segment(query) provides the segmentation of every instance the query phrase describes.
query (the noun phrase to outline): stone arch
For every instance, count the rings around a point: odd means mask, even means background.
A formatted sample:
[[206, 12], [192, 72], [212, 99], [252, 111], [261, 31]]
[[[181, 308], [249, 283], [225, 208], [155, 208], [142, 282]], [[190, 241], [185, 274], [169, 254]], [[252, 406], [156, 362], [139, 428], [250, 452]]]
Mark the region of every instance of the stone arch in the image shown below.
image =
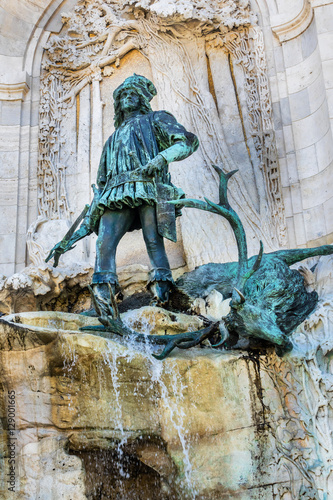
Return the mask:
[[[267, 20], [266, 41], [270, 54], [268, 66], [271, 93], [281, 175], [283, 182], [283, 192], [286, 208], [286, 220], [288, 231], [288, 242], [291, 247], [302, 245], [314, 246], [332, 242], [331, 206], [333, 201], [329, 189], [322, 188], [329, 183], [332, 176], [333, 151], [331, 147], [332, 141], [332, 121], [328, 104], [331, 85], [327, 78], [327, 68], [331, 63], [331, 57], [327, 50], [329, 37], [325, 19], [331, 15], [329, 6], [325, 6], [321, 3], [304, 0], [297, 0], [290, 5], [282, 0], [257, 0], [257, 6]], [[324, 195], [319, 201], [316, 192], [320, 192]]]
[[[30, 2], [22, 0], [18, 8], [17, 3], [6, 1], [2, 3], [1, 60], [3, 71], [1, 75], [0, 98], [3, 112], [1, 128], [2, 144], [1, 150], [3, 169], [1, 173], [0, 186], [2, 197], [2, 203], [3, 223], [0, 229], [0, 240], [1, 254], [0, 263], [2, 271], [7, 276], [24, 268], [27, 262], [26, 247], [26, 235], [28, 226], [36, 219], [36, 204], [34, 200], [36, 177], [37, 150], [38, 106], [39, 96], [34, 73], [32, 69], [36, 45], [49, 16], [46, 12], [57, 2]], [[40, 74], [37, 70], [37, 80]]]

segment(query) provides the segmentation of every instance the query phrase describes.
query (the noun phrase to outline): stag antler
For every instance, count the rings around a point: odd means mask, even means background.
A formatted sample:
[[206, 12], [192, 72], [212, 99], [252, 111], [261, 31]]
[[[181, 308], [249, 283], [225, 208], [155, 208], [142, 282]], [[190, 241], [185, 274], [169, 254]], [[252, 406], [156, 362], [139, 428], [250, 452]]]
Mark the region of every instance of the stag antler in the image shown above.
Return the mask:
[[237, 213], [232, 208], [229, 203], [227, 195], [227, 190], [229, 179], [239, 170], [234, 170], [228, 173], [224, 173], [222, 169], [213, 164], [212, 166], [219, 175], [220, 180], [219, 187], [219, 205], [205, 198], [205, 202], [199, 200], [189, 199], [184, 199], [168, 202], [186, 207], [196, 208], [218, 214], [228, 220], [234, 233], [238, 250], [238, 263], [237, 282], [232, 295], [232, 299], [233, 305], [239, 304], [245, 301], [243, 293], [244, 287], [246, 282], [254, 273], [258, 269], [260, 265], [263, 253], [263, 245], [261, 240], [259, 253], [255, 262], [251, 269], [248, 269], [248, 257], [246, 235], [243, 225]]
[[200, 330], [173, 335], [145, 335], [128, 328], [123, 322], [120, 316], [119, 311], [111, 285], [109, 285], [110, 298], [110, 302], [94, 292], [93, 288], [89, 286], [88, 287], [91, 294], [94, 307], [99, 317], [98, 318], [102, 325], [87, 326], [79, 329], [97, 335], [110, 338], [110, 334], [115, 334], [120, 336], [127, 340], [132, 339], [141, 342], [149, 343], [153, 345], [164, 345], [165, 347], [160, 355], [151, 354], [157, 359], [162, 360], [168, 356], [174, 348], [186, 349], [200, 344], [206, 339], [213, 336], [218, 330], [218, 323], [213, 323], [205, 318], [206, 327]]

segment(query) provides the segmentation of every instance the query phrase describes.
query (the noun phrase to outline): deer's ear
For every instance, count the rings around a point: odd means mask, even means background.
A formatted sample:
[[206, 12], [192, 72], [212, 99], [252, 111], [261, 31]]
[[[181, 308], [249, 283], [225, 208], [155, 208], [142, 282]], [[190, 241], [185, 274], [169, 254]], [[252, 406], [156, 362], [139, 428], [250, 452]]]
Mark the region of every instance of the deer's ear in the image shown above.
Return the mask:
[[242, 292], [240, 291], [235, 287], [234, 286], [234, 290], [236, 293], [237, 294], [233, 293], [232, 300], [233, 305], [237, 307], [237, 306], [242, 304], [245, 302], [245, 298]]

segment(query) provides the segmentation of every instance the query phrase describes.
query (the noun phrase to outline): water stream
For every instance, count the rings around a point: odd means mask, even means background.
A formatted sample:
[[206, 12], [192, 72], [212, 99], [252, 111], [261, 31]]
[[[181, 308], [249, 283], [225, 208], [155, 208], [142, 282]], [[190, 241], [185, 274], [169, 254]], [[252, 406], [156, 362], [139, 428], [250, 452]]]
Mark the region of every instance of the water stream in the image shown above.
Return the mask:
[[[197, 494], [192, 473], [192, 465], [190, 459], [190, 444], [187, 438], [187, 431], [185, 427], [184, 400], [184, 396], [185, 386], [177, 363], [173, 358], [168, 358], [162, 361], [156, 359], [151, 354], [159, 349], [147, 342], [140, 344], [134, 342], [128, 346], [128, 356], [133, 357], [139, 352], [147, 358], [151, 379], [152, 385], [157, 385], [162, 403], [168, 410], [170, 423], [177, 434], [182, 447], [184, 470], [185, 483], [186, 489], [191, 498], [195, 499]], [[146, 318], [142, 323], [142, 329], [148, 339], [153, 327]], [[127, 315], [125, 320], [128, 327], [134, 329], [134, 324], [137, 320], [137, 316], [134, 312], [133, 315]], [[168, 388], [164, 380], [169, 380], [171, 384]]]
[[116, 449], [119, 460], [116, 461], [116, 466], [121, 477], [128, 478], [129, 476], [125, 470], [123, 465], [124, 447], [127, 441], [127, 437], [124, 431], [122, 406], [120, 398], [120, 387], [118, 369], [117, 363], [119, 358], [122, 353], [120, 348], [115, 343], [107, 342], [107, 348], [103, 354], [104, 363], [109, 367], [115, 396], [115, 411], [114, 422], [113, 422], [115, 430], [119, 431], [120, 435], [120, 439]]
[[[114, 396], [110, 408], [105, 417], [108, 421], [105, 427], [114, 430], [114, 446], [112, 453], [112, 466], [117, 478], [117, 498], [129, 499], [125, 481], [131, 481], [128, 450], [131, 444], [129, 437], [133, 438], [128, 422], [128, 409], [124, 410], [123, 406], [124, 390], [123, 369], [126, 364], [130, 365], [137, 356], [144, 357], [143, 363], [147, 372], [145, 376], [147, 384], [144, 395], [141, 387], [134, 383], [133, 395], [138, 397], [149, 398], [157, 394], [157, 415], [152, 418], [156, 419], [156, 427], [160, 426], [161, 419], [167, 418], [168, 434], [172, 434], [180, 446], [176, 445], [177, 453], [177, 462], [179, 469], [179, 487], [185, 498], [195, 499], [197, 495], [192, 472], [192, 466], [190, 458], [190, 444], [187, 434], [184, 408], [186, 387], [177, 360], [170, 358], [162, 361], [155, 359], [151, 354], [161, 347], [152, 346], [148, 341], [148, 337], [153, 327], [147, 320], [139, 330], [147, 335], [147, 342], [137, 343], [134, 340], [126, 344], [126, 348], [120, 343], [106, 340], [104, 348], [101, 352], [102, 358], [97, 368], [98, 374], [99, 396], [101, 400], [105, 399], [107, 387], [112, 387]], [[89, 375], [82, 372], [85, 366], [79, 366], [79, 356], [75, 350], [75, 342], [68, 341], [63, 346], [63, 368], [68, 378], [74, 382], [78, 375], [77, 370], [79, 370], [79, 378], [84, 375], [85, 382], [89, 384]], [[133, 315], [128, 314], [125, 321], [128, 327], [135, 328], [134, 324], [138, 320], [134, 312]], [[88, 461], [88, 467], [92, 465], [90, 462], [99, 460], [95, 451]], [[101, 456], [105, 453], [102, 449], [100, 460], [111, 460]], [[70, 399], [68, 403], [70, 409], [75, 406]], [[181, 450], [182, 457], [178, 460], [178, 454]], [[142, 379], [137, 379], [138, 383], [142, 384]], [[151, 406], [156, 404], [155, 398]]]

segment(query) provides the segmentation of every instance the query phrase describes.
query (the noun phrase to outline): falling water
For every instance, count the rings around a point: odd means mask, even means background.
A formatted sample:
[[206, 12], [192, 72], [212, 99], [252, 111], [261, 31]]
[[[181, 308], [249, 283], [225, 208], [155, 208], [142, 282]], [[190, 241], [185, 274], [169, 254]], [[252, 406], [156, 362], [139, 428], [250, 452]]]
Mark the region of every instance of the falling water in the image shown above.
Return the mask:
[[109, 367], [111, 376], [112, 383], [115, 395], [115, 411], [114, 424], [115, 430], [119, 431], [120, 435], [120, 440], [116, 448], [119, 459], [116, 463], [118, 471], [121, 477], [125, 478], [129, 477], [124, 469], [122, 460], [124, 453], [123, 449], [126, 444], [127, 440], [124, 430], [122, 408], [120, 397], [120, 389], [117, 362], [118, 364], [118, 359], [121, 353], [121, 348], [115, 343], [107, 342], [107, 346], [103, 354], [104, 363]]
[[[192, 476], [192, 467], [189, 456], [190, 446], [186, 439], [186, 430], [184, 424], [184, 420], [185, 416], [183, 406], [185, 387], [176, 361], [170, 359], [166, 362], [161, 362], [150, 355], [151, 365], [152, 381], [159, 385], [162, 399], [164, 403], [169, 410], [170, 414], [170, 422], [176, 431], [182, 447], [184, 468], [185, 480], [186, 486], [192, 498], [196, 498], [196, 492]], [[169, 376], [171, 383], [171, 387], [174, 398], [170, 397], [168, 389], [163, 380], [165, 375]]]
[[[147, 335], [147, 342], [140, 344], [132, 342], [129, 346], [128, 354], [131, 358], [135, 353], [139, 351], [146, 356], [149, 362], [152, 385], [156, 384], [158, 385], [161, 398], [164, 404], [168, 408], [170, 415], [170, 423], [176, 431], [182, 447], [186, 489], [194, 500], [197, 494], [192, 475], [192, 466], [190, 460], [190, 445], [186, 437], [187, 431], [185, 428], [184, 397], [185, 387], [177, 362], [171, 358], [163, 361], [158, 360], [151, 355], [156, 351], [156, 347], [151, 345], [148, 340], [150, 334], [154, 325], [150, 324], [146, 317], [141, 323], [143, 332]], [[133, 328], [133, 323], [138, 319], [134, 311], [134, 315], [128, 314], [125, 320], [128, 327]], [[165, 384], [164, 379], [167, 377], [171, 382], [171, 392]]]
[[[160, 395], [162, 405], [168, 410], [168, 423], [171, 427], [170, 431], [177, 436], [182, 450], [183, 476], [183, 483], [180, 487], [187, 498], [195, 499], [197, 495], [192, 472], [192, 465], [190, 459], [190, 445], [185, 424], [184, 397], [186, 387], [176, 359], [169, 358], [163, 361], [155, 359], [152, 354], [161, 347], [152, 346], [148, 340], [150, 334], [154, 326], [149, 323], [148, 319], [141, 319], [141, 329], [147, 335], [147, 342], [137, 343], [133, 340], [128, 342], [125, 349], [121, 343], [106, 340], [102, 355], [102, 359], [98, 371], [100, 398], [105, 397], [103, 388], [111, 380], [114, 393], [112, 412], [112, 426], [117, 436], [117, 442], [115, 446], [113, 463], [120, 479], [117, 488], [118, 498], [126, 498], [126, 481], [132, 476], [128, 473], [127, 454], [128, 438], [131, 434], [126, 427], [124, 411], [122, 404], [122, 376], [120, 370], [124, 363], [130, 363], [138, 354], [144, 357], [147, 361], [146, 365], [151, 385], [147, 392], [153, 394], [157, 391]], [[81, 370], [78, 364], [78, 355], [75, 351], [75, 342], [68, 342], [64, 343], [62, 348], [67, 350], [63, 354], [63, 367], [68, 377], [74, 379], [76, 369]], [[134, 314], [127, 314], [125, 321], [128, 326], [133, 328], [138, 316]], [[70, 401], [68, 406], [73, 406]], [[125, 481], [123, 484], [121, 478]]]

